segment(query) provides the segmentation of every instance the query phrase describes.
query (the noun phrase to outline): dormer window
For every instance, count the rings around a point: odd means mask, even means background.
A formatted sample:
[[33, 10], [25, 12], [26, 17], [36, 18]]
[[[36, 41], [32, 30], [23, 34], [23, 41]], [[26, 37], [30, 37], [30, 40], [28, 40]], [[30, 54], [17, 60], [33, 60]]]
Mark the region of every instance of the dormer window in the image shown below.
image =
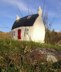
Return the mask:
[[32, 16], [28, 16], [27, 19], [30, 19], [31, 17]]

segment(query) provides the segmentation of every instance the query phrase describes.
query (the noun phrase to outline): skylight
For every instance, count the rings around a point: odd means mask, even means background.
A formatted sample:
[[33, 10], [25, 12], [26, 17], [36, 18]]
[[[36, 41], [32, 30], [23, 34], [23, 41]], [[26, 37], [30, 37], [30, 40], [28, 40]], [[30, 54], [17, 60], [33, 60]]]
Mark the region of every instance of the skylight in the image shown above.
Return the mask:
[[30, 19], [31, 17], [32, 16], [28, 16], [27, 19]]

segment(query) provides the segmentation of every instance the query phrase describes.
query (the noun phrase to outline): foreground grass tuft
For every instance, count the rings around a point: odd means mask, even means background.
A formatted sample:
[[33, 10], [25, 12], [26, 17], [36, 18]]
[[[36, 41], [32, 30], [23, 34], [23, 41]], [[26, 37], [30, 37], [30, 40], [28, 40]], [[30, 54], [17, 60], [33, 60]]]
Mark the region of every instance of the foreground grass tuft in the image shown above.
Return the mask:
[[22, 41], [17, 41], [9, 39], [0, 39], [0, 72], [21, 72], [19, 71], [26, 72], [60, 72], [61, 68], [61, 61], [58, 62], [53, 64], [46, 62], [43, 63], [40, 59], [40, 62], [37, 62], [37, 63], [33, 65], [34, 64], [28, 64], [27, 60], [25, 56], [25, 51], [30, 52], [32, 51], [30, 50], [34, 50], [36, 48], [49, 48], [54, 49], [58, 51], [61, 51], [61, 46], [48, 44], [43, 44], [34, 42]]

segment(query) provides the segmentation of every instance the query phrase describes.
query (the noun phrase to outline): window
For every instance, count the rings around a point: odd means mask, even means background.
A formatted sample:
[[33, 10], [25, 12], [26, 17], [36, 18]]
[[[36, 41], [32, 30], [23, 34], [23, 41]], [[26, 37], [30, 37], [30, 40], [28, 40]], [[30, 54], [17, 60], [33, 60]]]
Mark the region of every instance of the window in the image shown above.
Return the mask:
[[12, 36], [15, 36], [15, 31], [12, 31], [11, 35], [12, 33]]
[[13, 36], [15, 36], [15, 31], [13, 31]]
[[27, 28], [25, 28], [25, 34], [28, 34], [29, 29]]
[[30, 19], [31, 17], [32, 16], [28, 16], [27, 19]]

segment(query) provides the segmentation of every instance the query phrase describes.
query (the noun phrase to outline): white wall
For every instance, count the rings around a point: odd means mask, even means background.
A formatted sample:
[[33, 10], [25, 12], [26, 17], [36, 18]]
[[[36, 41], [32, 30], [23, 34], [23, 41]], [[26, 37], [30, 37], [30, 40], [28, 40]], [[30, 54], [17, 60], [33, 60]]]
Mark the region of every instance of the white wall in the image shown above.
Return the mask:
[[36, 20], [34, 24], [32, 29], [31, 30], [32, 34], [31, 32], [31, 39], [36, 42], [39, 42], [44, 43], [45, 35], [45, 27], [42, 20], [41, 16], [39, 16]]
[[[29, 41], [30, 39], [30, 34], [31, 36], [30, 28], [33, 26], [29, 27], [19, 27], [12, 30], [11, 32], [15, 32], [15, 35], [11, 36], [13, 37], [13, 39], [17, 40], [18, 38], [18, 29], [21, 29], [21, 39], [19, 40], [25, 40]], [[26, 33], [25, 32], [25, 28], [29, 29], [28, 34]]]

